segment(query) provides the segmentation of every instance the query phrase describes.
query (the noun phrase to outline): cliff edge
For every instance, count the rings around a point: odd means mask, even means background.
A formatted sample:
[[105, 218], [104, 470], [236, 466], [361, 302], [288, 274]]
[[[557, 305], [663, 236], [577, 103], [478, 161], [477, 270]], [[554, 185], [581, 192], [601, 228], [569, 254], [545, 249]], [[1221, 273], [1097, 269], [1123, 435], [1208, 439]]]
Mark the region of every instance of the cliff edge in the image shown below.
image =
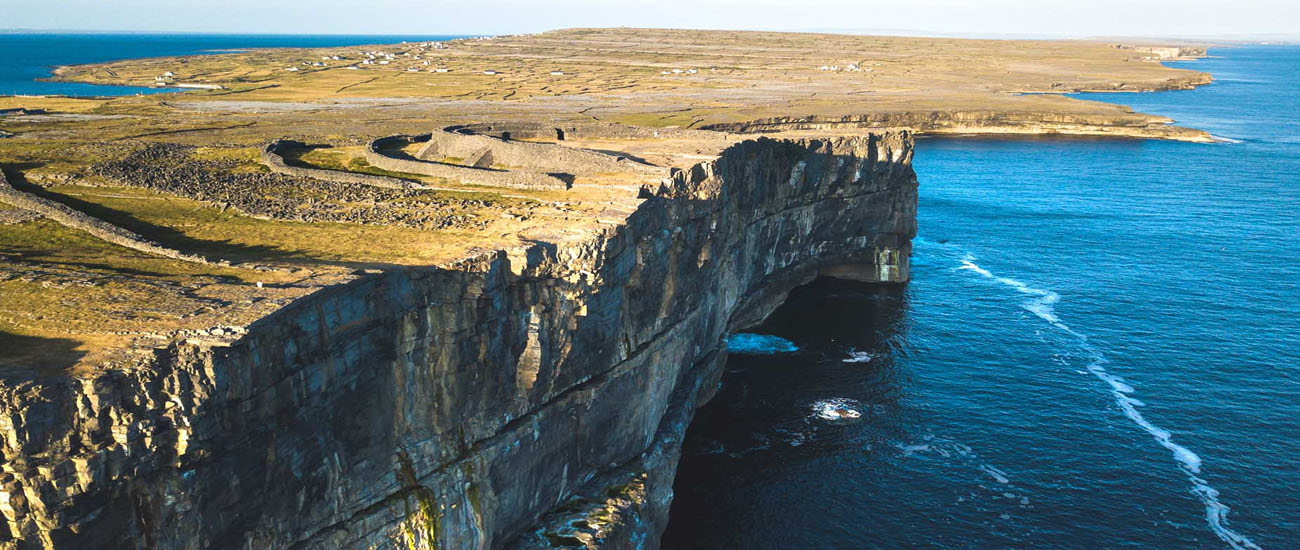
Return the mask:
[[793, 288], [821, 274], [889, 284], [907, 281], [910, 240], [915, 231], [916, 188], [910, 133], [894, 132], [840, 138], [743, 141], [641, 193], [645, 199], [620, 223], [575, 239], [492, 252], [443, 268], [395, 268], [322, 289], [230, 334], [190, 339], [158, 351], [146, 367], [34, 379], [0, 387], [2, 549], [151, 549], [524, 548], [557, 547], [654, 548], [665, 521], [680, 438], [695, 406], [709, 399], [718, 382], [727, 332], [759, 322]]

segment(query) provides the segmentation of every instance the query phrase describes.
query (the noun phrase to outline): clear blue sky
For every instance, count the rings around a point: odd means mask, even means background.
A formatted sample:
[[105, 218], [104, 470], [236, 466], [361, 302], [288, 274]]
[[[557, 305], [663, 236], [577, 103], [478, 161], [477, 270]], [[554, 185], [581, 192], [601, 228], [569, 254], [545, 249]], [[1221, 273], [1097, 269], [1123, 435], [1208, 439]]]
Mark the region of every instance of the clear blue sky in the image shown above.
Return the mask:
[[793, 30], [885, 30], [972, 35], [1111, 36], [1185, 36], [1275, 34], [1300, 35], [1300, 0], [727, 0], [102, 0], [0, 0], [0, 28], [258, 33], [491, 34], [531, 32], [576, 26], [605, 26]]

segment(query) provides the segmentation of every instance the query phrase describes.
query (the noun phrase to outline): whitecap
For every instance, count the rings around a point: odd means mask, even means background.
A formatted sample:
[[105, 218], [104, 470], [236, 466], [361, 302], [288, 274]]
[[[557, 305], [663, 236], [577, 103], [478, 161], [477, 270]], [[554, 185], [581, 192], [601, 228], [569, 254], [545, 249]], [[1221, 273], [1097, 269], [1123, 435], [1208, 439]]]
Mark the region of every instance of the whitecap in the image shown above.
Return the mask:
[[811, 407], [814, 417], [823, 420], [833, 421], [852, 420], [859, 419], [862, 415], [862, 404], [854, 400], [845, 398], [832, 398], [814, 402]]
[[873, 355], [868, 352], [858, 351], [851, 349], [848, 353], [849, 357], [842, 359], [842, 363], [865, 363], [870, 361], [873, 359]]
[[748, 333], [738, 333], [727, 336], [726, 341], [727, 352], [735, 354], [760, 355], [769, 355], [781, 353], [788, 353], [798, 351], [798, 347], [792, 342], [786, 339], [772, 335]]
[[932, 450], [932, 446], [928, 444], [920, 444], [908, 445], [900, 443], [896, 445], [903, 453], [904, 456], [911, 456], [917, 453], [928, 452]]
[[996, 481], [1001, 484], [1007, 484], [1010, 480], [1006, 473], [998, 469], [988, 465], [979, 465], [978, 468], [987, 474]]

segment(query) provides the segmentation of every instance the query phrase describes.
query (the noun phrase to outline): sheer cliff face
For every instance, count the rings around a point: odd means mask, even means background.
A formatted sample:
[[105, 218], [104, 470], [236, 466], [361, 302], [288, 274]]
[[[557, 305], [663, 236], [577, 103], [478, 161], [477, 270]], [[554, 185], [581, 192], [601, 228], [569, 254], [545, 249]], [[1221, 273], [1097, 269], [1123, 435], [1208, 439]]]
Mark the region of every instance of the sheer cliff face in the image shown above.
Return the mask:
[[493, 253], [448, 270], [418, 269], [384, 272], [314, 294], [249, 327], [244, 335], [178, 344], [146, 367], [8, 386], [0, 394], [0, 434], [3, 438], [0, 507], [8, 527], [0, 530], [0, 548], [528, 548], [550, 546], [655, 547], [666, 514], [680, 438], [695, 406], [709, 398], [720, 374], [725, 333], [761, 320], [794, 287], [820, 274], [891, 283], [906, 281], [917, 197], [909, 134], [891, 134], [825, 140], [743, 142], [659, 187], [622, 226], [576, 244], [538, 243], [525, 251]]

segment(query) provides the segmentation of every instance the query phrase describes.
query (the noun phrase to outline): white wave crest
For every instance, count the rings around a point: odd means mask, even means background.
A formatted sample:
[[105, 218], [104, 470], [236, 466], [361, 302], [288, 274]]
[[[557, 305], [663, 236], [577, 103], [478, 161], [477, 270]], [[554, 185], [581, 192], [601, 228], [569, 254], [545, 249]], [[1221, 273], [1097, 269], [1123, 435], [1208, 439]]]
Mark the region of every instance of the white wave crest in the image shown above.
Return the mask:
[[1174, 441], [1172, 432], [1150, 422], [1138, 409], [1144, 403], [1130, 396], [1137, 390], [1119, 377], [1108, 372], [1104, 366], [1108, 362], [1103, 353], [1089, 343], [1087, 337], [1066, 325], [1055, 313], [1054, 306], [1059, 300], [1059, 295], [1052, 291], [1036, 288], [1014, 279], [998, 276], [975, 263], [976, 257], [969, 253], [959, 260], [962, 265], [957, 270], [970, 271], [986, 278], [1010, 287], [1031, 297], [1021, 306], [1053, 326], [1077, 339], [1079, 347], [1093, 359], [1086, 370], [1108, 386], [1115, 403], [1129, 420], [1152, 436], [1160, 445], [1167, 449], [1192, 484], [1192, 492], [1205, 506], [1207, 522], [1211, 530], [1234, 550], [1262, 550], [1247, 537], [1229, 528], [1227, 517], [1230, 508], [1219, 500], [1219, 493], [1200, 476], [1203, 461], [1199, 455]]
[[846, 358], [842, 359], [842, 363], [865, 363], [871, 361], [874, 356], [870, 353], [851, 349], [848, 353], [850, 355]]
[[760, 355], [767, 355], [796, 352], [798, 348], [794, 343], [788, 340], [774, 335], [747, 333], [737, 333], [729, 335], [726, 339], [727, 352], [735, 354]]
[[814, 417], [823, 420], [832, 421], [853, 420], [861, 418], [863, 405], [855, 400], [844, 398], [832, 398], [814, 402], [811, 407]]

